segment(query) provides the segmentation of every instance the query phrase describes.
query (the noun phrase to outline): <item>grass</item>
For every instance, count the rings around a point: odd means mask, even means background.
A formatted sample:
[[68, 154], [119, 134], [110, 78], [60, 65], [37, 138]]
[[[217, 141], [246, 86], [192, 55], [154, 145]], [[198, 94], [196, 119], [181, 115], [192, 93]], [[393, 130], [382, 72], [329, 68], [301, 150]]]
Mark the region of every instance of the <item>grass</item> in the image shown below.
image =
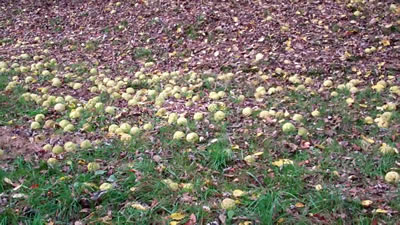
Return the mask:
[[[359, 66], [366, 58], [377, 59], [381, 53], [390, 53], [396, 44], [392, 38], [391, 45], [382, 46], [380, 37], [373, 40], [378, 49], [374, 54], [358, 54], [349, 50], [355, 56], [329, 65], [329, 75], [324, 64], [293, 61], [300, 73], [291, 72], [293, 62], [280, 60], [287, 52], [291, 61], [297, 57], [299, 48], [312, 46], [316, 51], [332, 41], [311, 40], [312, 35], [295, 39], [285, 32], [274, 33], [276, 16], [275, 9], [264, 10], [265, 23], [272, 33], [264, 37], [253, 37], [257, 44], [246, 46], [221, 46], [230, 20], [238, 20], [230, 35], [241, 36], [236, 40], [245, 43], [247, 36], [257, 29], [259, 21], [228, 17], [215, 20], [213, 15], [202, 15], [189, 22], [183, 16], [172, 24], [160, 14], [153, 18], [141, 18], [130, 15], [119, 21], [90, 32], [107, 34], [101, 40], [85, 40], [86, 33], [82, 30], [82, 37], [39, 40], [30, 45], [29, 34], [26, 41], [11, 41], [4, 37], [0, 44], [17, 51], [10, 51], [9, 55], [1, 56], [0, 80], [0, 128], [14, 131], [11, 137], [0, 137], [1, 158], [0, 165], [0, 224], [70, 224], [78, 221], [86, 224], [264, 224], [396, 224], [399, 219], [400, 184], [385, 181], [385, 175], [390, 171], [399, 171], [400, 154], [382, 154], [379, 149], [384, 144], [398, 149], [400, 116], [397, 89], [400, 83], [393, 70], [385, 70], [382, 65], [370, 67], [375, 71], [363, 71]], [[343, 24], [326, 24], [315, 15], [311, 24], [334, 32], [332, 38], [341, 35], [341, 26], [346, 24], [346, 15], [338, 17]], [[65, 104], [65, 110], [56, 112], [52, 98], [73, 96], [76, 102]], [[8, 145], [16, 139], [22, 140], [21, 149], [30, 144], [35, 150], [29, 153], [30, 159]], [[71, 142], [77, 145], [76, 150], [59, 153], [43, 149]], [[61, 31], [69, 27], [58, 16], [48, 21], [52, 31]], [[222, 49], [228, 58], [223, 64], [215, 65], [212, 57], [217, 49]], [[136, 32], [132, 19], [154, 30], [155, 38], [146, 32]], [[38, 113], [45, 114], [44, 122], [38, 119], [41, 129], [31, 130], [30, 125]], [[264, 44], [274, 47], [262, 52], [265, 58], [255, 63], [253, 57]], [[172, 112], [187, 119], [187, 124], [181, 126], [168, 118]], [[67, 119], [76, 129], [71, 132], [64, 132], [59, 122]], [[57, 46], [71, 53], [76, 62], [52, 49]], [[217, 122], [211, 104], [226, 115], [224, 119]], [[93, 106], [99, 102], [116, 108], [114, 113]], [[348, 88], [339, 89], [339, 85], [352, 86], [355, 79], [359, 79], [358, 91]], [[83, 107], [79, 118], [71, 119], [69, 114], [78, 107]], [[282, 125], [291, 122], [296, 129], [284, 134]], [[235, 206], [227, 209], [220, 203], [231, 198]], [[62, 83], [60, 87], [52, 87], [52, 77], [59, 77]], [[194, 2], [177, 7], [180, 13], [186, 12]], [[139, 128], [138, 134], [122, 125], [123, 122]], [[372, 88], [379, 81], [385, 81], [381, 92]], [[253, 110], [251, 115], [245, 117], [241, 111], [248, 106]], [[382, 114], [390, 115], [387, 125], [380, 123]], [[45, 121], [56, 121], [55, 128], [44, 127]], [[84, 84], [82, 88], [75, 90], [69, 86], [77, 82]], [[123, 15], [126, 6], [122, 1], [117, 13]], [[195, 122], [193, 117], [198, 111], [205, 117]], [[116, 8], [118, 4], [109, 3], [103, 11]], [[352, 25], [361, 33], [365, 32], [360, 23]], [[299, 128], [306, 128], [309, 133], [301, 136], [298, 132]], [[22, 97], [26, 94], [37, 94], [36, 100]], [[187, 136], [193, 131], [199, 136], [198, 141]], [[121, 32], [134, 34], [128, 42]], [[85, 140], [93, 145], [87, 148], [79, 146]], [[305, 117], [300, 121], [293, 120], [295, 113]], [[91, 14], [88, 10], [79, 16], [89, 19]], [[177, 131], [183, 132], [183, 138], [173, 138]], [[22, 59], [17, 53], [24, 51], [29, 57]], [[193, 46], [201, 46], [200, 51], [194, 55]], [[135, 105], [128, 104], [130, 96], [136, 100]], [[294, 13], [297, 17], [304, 13], [304, 8]], [[42, 76], [42, 70], [48, 70], [52, 75]], [[29, 75], [35, 80], [31, 84], [25, 80]], [[219, 97], [212, 97], [210, 92], [221, 92]], [[332, 87], [323, 83], [328, 79], [332, 80]], [[89, 130], [82, 129], [88, 123], [93, 127]], [[371, 205], [366, 206], [364, 200], [372, 200]], [[365, 120], [368, 115], [373, 119], [371, 123]], [[338, 42], [348, 40], [345, 34]], [[43, 88], [48, 88], [48, 94], [42, 93]], [[24, 66], [23, 72], [19, 72], [18, 66]], [[349, 16], [356, 23], [359, 18]], [[282, 44], [285, 54], [279, 52]], [[113, 51], [104, 51], [108, 45]], [[225, 15], [222, 8], [217, 14]], [[161, 60], [159, 55], [169, 55]], [[312, 114], [317, 109], [321, 115]], [[109, 62], [116, 58], [121, 62]], [[176, 60], [171, 66], [168, 60]], [[192, 96], [200, 96], [195, 102]], [[13, 80], [15, 87], [8, 86]], [[35, 67], [40, 61], [41, 69]], [[203, 67], [213, 69], [201, 71]], [[161, 36], [168, 31], [168, 37]], [[124, 57], [127, 51], [131, 57]], [[359, 35], [351, 31], [349, 35]], [[310, 26], [301, 22], [303, 27]]]

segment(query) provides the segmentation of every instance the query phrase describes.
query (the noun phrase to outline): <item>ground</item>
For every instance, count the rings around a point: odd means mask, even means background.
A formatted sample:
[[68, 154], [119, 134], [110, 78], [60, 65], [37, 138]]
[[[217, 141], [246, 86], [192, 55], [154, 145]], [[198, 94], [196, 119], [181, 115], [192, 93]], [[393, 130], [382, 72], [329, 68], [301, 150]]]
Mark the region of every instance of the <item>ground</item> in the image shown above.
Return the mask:
[[397, 224], [400, 219], [399, 209], [400, 135], [400, 5], [398, 1], [356, 0], [319, 1], [304, 0], [278, 1], [154, 1], [150, 0], [126, 1], [45, 1], [0, 1], [0, 224], [346, 224]]

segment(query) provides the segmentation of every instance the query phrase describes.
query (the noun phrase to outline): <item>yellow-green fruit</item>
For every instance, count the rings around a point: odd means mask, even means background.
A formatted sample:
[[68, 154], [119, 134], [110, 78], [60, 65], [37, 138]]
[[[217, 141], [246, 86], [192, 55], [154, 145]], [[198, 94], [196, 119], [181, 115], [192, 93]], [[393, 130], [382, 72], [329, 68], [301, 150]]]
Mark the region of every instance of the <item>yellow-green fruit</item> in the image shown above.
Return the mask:
[[0, 157], [4, 155], [4, 150], [0, 149]]
[[59, 103], [54, 106], [54, 110], [58, 112], [62, 112], [65, 111], [65, 105], [61, 103]]
[[184, 132], [180, 131], [176, 131], [173, 136], [173, 139], [176, 140], [180, 140], [184, 138], [185, 136]]
[[89, 140], [85, 140], [80, 143], [80, 147], [83, 149], [87, 149], [91, 147], [92, 147], [92, 145], [90, 141]]
[[123, 133], [120, 138], [121, 141], [126, 142], [130, 142], [132, 140], [132, 136], [129, 134], [127, 134]]
[[52, 86], [59, 87], [60, 87], [62, 83], [60, 79], [58, 78], [53, 78], [52, 81]]
[[225, 113], [221, 111], [217, 111], [214, 115], [214, 120], [219, 121], [221, 121], [225, 119]]
[[129, 133], [132, 135], [135, 135], [139, 133], [140, 132], [140, 128], [136, 126], [135, 126], [131, 128]]
[[170, 115], [169, 113], [168, 119], [168, 123], [171, 124], [175, 123], [177, 121], [178, 117], [179, 116], [175, 113], [171, 113]]
[[173, 191], [175, 191], [179, 190], [179, 184], [174, 182], [170, 182], [172, 183], [168, 183], [168, 187]]
[[390, 146], [385, 143], [382, 143], [381, 147], [379, 149], [382, 154], [391, 154], [398, 153], [398, 150], [395, 148]]
[[70, 124], [71, 123], [67, 120], [63, 120], [59, 122], [59, 126], [64, 129], [66, 126]]
[[234, 209], [236, 205], [235, 200], [234, 200], [230, 198], [225, 198], [221, 203], [221, 208], [227, 210]]
[[326, 87], [330, 87], [334, 84], [333, 83], [331, 80], [327, 80], [323, 82], [323, 86]]
[[90, 74], [94, 75], [97, 74], [97, 69], [95, 68], [91, 68], [93, 69], [90, 69], [89, 73], [90, 71]]
[[56, 154], [61, 154], [63, 151], [64, 153], [64, 151], [63, 147], [59, 145], [55, 145], [52, 150], [53, 153]]
[[286, 133], [294, 132], [296, 129], [294, 125], [292, 123], [288, 122], [286, 123], [282, 126], [282, 129], [285, 134]]
[[367, 124], [373, 124], [374, 121], [372, 117], [368, 116], [364, 118], [364, 122]]
[[42, 114], [37, 114], [35, 117], [35, 121], [40, 123], [41, 122], [44, 120], [45, 116]]
[[193, 184], [191, 183], [182, 183], [181, 185], [183, 190], [186, 191], [191, 191], [193, 188]]
[[317, 110], [313, 110], [315, 111], [311, 112], [311, 115], [314, 117], [319, 117], [320, 116], [320, 112]]
[[108, 129], [108, 132], [113, 133], [117, 132], [116, 131], [119, 127], [119, 126], [115, 124], [111, 124]]
[[195, 119], [193, 120], [199, 121], [203, 119], [203, 113], [199, 112], [198, 112], [196, 113], [195, 113], [193, 117]]
[[67, 152], [71, 152], [76, 150], [77, 146], [75, 143], [71, 142], [67, 142], [64, 144], [64, 148]]
[[32, 122], [30, 126], [32, 130], [35, 130], [40, 128], [40, 123], [36, 122]]
[[249, 107], [247, 107], [242, 110], [242, 114], [247, 117], [251, 116], [252, 112], [252, 109]]
[[197, 133], [191, 132], [193, 133], [189, 133], [186, 137], [186, 140], [191, 143], [196, 143], [199, 139], [199, 135], [198, 137]]
[[208, 111], [211, 112], [215, 112], [218, 108], [218, 106], [216, 104], [212, 103], [213, 104], [209, 104], [208, 107]]
[[306, 129], [302, 127], [298, 129], [298, 135], [304, 137], [305, 137], [309, 134], [308, 133], [307, 129]]
[[52, 166], [58, 163], [58, 160], [54, 158], [50, 158], [47, 160], [47, 164], [51, 166]]
[[64, 132], [70, 132], [74, 131], [75, 128], [73, 124], [69, 124], [65, 127], [64, 127], [63, 131], [64, 129]]
[[153, 127], [154, 126], [150, 123], [148, 123], [144, 125], [143, 128], [143, 129], [147, 131], [152, 129]]
[[263, 119], [265, 119], [269, 118], [270, 115], [268, 111], [264, 110], [260, 112], [259, 117]]
[[400, 177], [399, 173], [398, 173], [394, 171], [392, 171], [388, 172], [385, 176], [385, 181], [389, 183], [398, 183], [400, 181]]
[[87, 167], [87, 168], [89, 172], [93, 172], [98, 170], [100, 169], [100, 165], [99, 164], [95, 162], [92, 162], [88, 164]]
[[114, 114], [115, 112], [115, 107], [111, 106], [107, 106], [105, 110], [106, 113], [110, 114]]
[[301, 122], [304, 118], [301, 114], [294, 114], [292, 118], [293, 120], [297, 122]]
[[53, 146], [49, 144], [47, 144], [43, 146], [43, 148], [45, 151], [49, 151], [52, 150]]
[[177, 124], [181, 126], [186, 126], [187, 124], [187, 119], [183, 117], [181, 117], [177, 119]]
[[124, 133], [129, 133], [131, 128], [131, 127], [132, 126], [127, 123], [122, 123], [120, 126], [120, 127]]
[[108, 183], [104, 183], [100, 185], [99, 189], [102, 191], [106, 191], [112, 189], [112, 184]]

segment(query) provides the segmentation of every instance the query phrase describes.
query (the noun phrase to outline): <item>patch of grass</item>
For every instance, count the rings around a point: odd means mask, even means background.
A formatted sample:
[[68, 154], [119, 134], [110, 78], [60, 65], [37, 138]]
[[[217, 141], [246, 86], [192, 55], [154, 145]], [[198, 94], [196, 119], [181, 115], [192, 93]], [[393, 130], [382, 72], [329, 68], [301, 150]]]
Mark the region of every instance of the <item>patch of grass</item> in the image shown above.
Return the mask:
[[[11, 91], [6, 92], [2, 91], [0, 93], [0, 125], [8, 124], [8, 122], [15, 119], [17, 123], [22, 122], [21, 119], [25, 116], [31, 117], [41, 113], [45, 114], [48, 111], [30, 102], [25, 101], [21, 96], [26, 91], [22, 86], [18, 85]], [[13, 75], [13, 71], [8, 73], [0, 73], [0, 90], [4, 90], [8, 83], [9, 77]]]

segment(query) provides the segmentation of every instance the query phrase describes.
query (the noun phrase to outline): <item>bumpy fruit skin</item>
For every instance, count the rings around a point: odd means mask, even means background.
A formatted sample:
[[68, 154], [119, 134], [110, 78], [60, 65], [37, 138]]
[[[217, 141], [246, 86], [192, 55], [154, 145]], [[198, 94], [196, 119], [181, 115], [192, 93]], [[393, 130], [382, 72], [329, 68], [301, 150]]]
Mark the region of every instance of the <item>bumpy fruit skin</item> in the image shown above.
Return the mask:
[[40, 128], [40, 124], [37, 122], [32, 122], [30, 127], [31, 127], [32, 130], [35, 130]]
[[99, 189], [102, 191], [106, 191], [112, 189], [112, 184], [108, 183], [104, 183], [100, 185]]
[[174, 141], [175, 140], [179, 140], [183, 139], [185, 135], [184, 132], [180, 131], [176, 131], [173, 136]]
[[71, 142], [66, 142], [64, 145], [64, 149], [68, 152], [75, 151], [77, 146], [75, 143]]
[[314, 111], [310, 114], [314, 117], [319, 117], [320, 116], [320, 112], [317, 110]]
[[107, 106], [105, 110], [106, 113], [110, 114], [114, 114], [115, 112], [115, 108], [111, 106]]
[[186, 137], [186, 140], [191, 143], [196, 143], [199, 139], [199, 135], [198, 137], [197, 133], [191, 132], [193, 133], [189, 133]]
[[61, 154], [64, 150], [63, 147], [59, 145], [55, 145], [52, 150], [53, 153], [59, 155], [57, 154]]
[[393, 183], [394, 184], [399, 182], [400, 181], [400, 177], [399, 173], [398, 173], [394, 171], [392, 171], [388, 172], [385, 176], [385, 181], [389, 183]]
[[304, 119], [302, 115], [300, 114], [294, 114], [292, 118], [294, 121], [299, 122], [300, 122]]
[[147, 131], [152, 129], [153, 127], [154, 126], [150, 123], [148, 123], [144, 125], [143, 128], [144, 130], [148, 130]]
[[214, 115], [214, 119], [217, 121], [221, 121], [225, 119], [225, 113], [221, 111], [217, 111]]
[[127, 134], [123, 133], [120, 138], [121, 141], [126, 142], [130, 142], [132, 140], [132, 136], [129, 134]]
[[42, 123], [45, 117], [43, 114], [37, 114], [35, 117], [35, 121], [40, 123], [41, 121]]
[[168, 184], [168, 186], [172, 191], [176, 191], [179, 190], [179, 184], [174, 182], [172, 182]]
[[282, 129], [284, 133], [288, 133], [292, 132], [296, 130], [295, 126], [291, 123], [288, 122], [286, 123], [282, 126]]
[[298, 129], [298, 135], [304, 137], [305, 137], [309, 134], [308, 133], [307, 129], [306, 129], [302, 127]]
[[99, 164], [95, 162], [92, 162], [88, 164], [87, 167], [87, 168], [89, 172], [93, 172], [98, 170], [100, 169], [100, 165]]
[[251, 116], [252, 112], [252, 109], [249, 107], [247, 107], [242, 110], [242, 114], [247, 117], [250, 116]]
[[235, 200], [234, 200], [230, 198], [225, 198], [221, 203], [221, 208], [227, 210], [235, 208], [236, 205]]
[[196, 113], [195, 113], [193, 117], [195, 119], [193, 120], [199, 121], [203, 119], [203, 113], [198, 112]]
[[47, 164], [52, 166], [53, 165], [57, 164], [58, 160], [54, 158], [50, 158], [47, 160]]
[[54, 106], [54, 110], [58, 112], [62, 112], [65, 111], [65, 105], [61, 103], [59, 103]]
[[181, 117], [177, 119], [177, 124], [181, 126], [183, 126], [187, 125], [187, 119], [183, 117]]
[[135, 135], [139, 133], [140, 132], [140, 128], [136, 126], [135, 126], [131, 128], [129, 133], [132, 135]]
[[89, 140], [85, 140], [80, 143], [80, 147], [83, 149], [87, 149], [91, 147], [92, 145], [90, 141]]
[[127, 123], [122, 123], [120, 126], [120, 127], [124, 133], [129, 133], [130, 129], [131, 129], [131, 125]]

